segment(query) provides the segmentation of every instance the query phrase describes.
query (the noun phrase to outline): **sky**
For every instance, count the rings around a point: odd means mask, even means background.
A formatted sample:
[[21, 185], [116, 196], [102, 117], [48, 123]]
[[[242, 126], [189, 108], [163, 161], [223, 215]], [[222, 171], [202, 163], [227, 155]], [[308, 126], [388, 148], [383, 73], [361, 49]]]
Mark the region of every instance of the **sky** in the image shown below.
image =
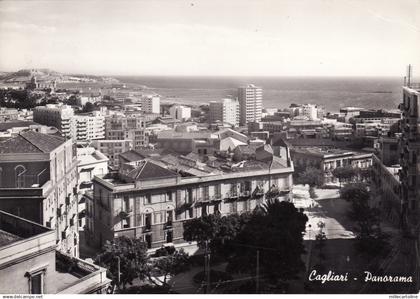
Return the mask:
[[91, 0], [31, 1], [18, 0], [12, 1], [0, 0], [0, 71], [9, 71], [30, 68], [48, 68], [61, 72], [106, 75], [146, 75], [169, 76], [173, 75], [236, 76], [402, 76], [409, 62], [420, 70], [420, 0], [272, 0], [157, 0], [151, 1], [139, 0], [99, 1]]

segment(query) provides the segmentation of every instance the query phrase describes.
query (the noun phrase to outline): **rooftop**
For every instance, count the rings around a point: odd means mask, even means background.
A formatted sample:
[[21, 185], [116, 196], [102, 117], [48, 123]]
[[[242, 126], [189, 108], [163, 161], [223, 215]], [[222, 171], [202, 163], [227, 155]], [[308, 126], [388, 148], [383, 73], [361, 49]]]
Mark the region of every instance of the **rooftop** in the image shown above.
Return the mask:
[[9, 244], [13, 243], [22, 239], [18, 236], [8, 232], [1, 229], [0, 230], [0, 247], [5, 246]]
[[22, 132], [15, 136], [0, 142], [0, 153], [49, 153], [61, 145], [65, 142], [65, 138], [54, 135], [49, 135], [36, 132], [30, 130]]
[[28, 127], [31, 125], [37, 125], [37, 123], [30, 121], [21, 121], [17, 120], [15, 121], [1, 122], [0, 125], [0, 131], [5, 131], [12, 128], [17, 127]]

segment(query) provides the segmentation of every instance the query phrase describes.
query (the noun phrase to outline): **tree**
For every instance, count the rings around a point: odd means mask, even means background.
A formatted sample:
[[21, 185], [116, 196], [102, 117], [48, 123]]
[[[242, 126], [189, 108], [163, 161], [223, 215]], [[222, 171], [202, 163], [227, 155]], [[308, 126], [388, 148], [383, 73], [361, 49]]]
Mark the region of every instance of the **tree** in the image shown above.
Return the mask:
[[256, 264], [256, 255], [258, 249], [260, 258], [260, 275], [264, 276], [272, 282], [276, 282], [280, 279], [285, 280], [292, 278], [300, 271], [304, 269], [304, 264], [301, 259], [301, 255], [304, 253], [303, 234], [306, 228], [307, 217], [302, 210], [296, 209], [293, 203], [278, 200], [274, 199], [267, 202], [259, 211], [252, 214], [249, 221], [244, 226], [237, 235], [230, 243], [235, 247], [235, 250], [231, 250], [231, 255], [228, 259], [228, 271], [233, 272], [245, 272], [251, 274], [255, 274]]
[[[152, 266], [153, 268], [158, 270], [163, 276], [163, 281], [164, 287], [169, 287], [167, 282], [167, 278], [171, 275], [175, 275], [179, 273], [183, 272], [189, 269], [189, 256], [182, 248], [178, 251], [176, 251], [171, 254], [161, 257], [155, 258], [157, 259], [153, 261]], [[149, 275], [149, 280], [154, 282], [154, 281]]]
[[214, 254], [224, 255], [228, 249], [228, 242], [234, 238], [240, 230], [243, 225], [249, 220], [249, 214], [245, 213], [240, 215], [235, 214], [221, 217], [220, 214], [212, 214], [188, 220], [189, 221], [184, 222], [184, 232], [183, 236], [186, 241], [196, 241], [203, 250], [206, 246], [206, 242], [209, 242], [209, 247], [213, 255]]
[[341, 167], [335, 168], [332, 172], [333, 176], [337, 178], [339, 181], [340, 185], [340, 189], [341, 187], [342, 182], [346, 182], [350, 181], [355, 177], [358, 175], [357, 170], [351, 166], [343, 166], [345, 167]]
[[[111, 242], [107, 241], [103, 248], [103, 252], [96, 256], [95, 263], [108, 269], [107, 275], [112, 279], [113, 284], [117, 286], [118, 289], [125, 289], [127, 284], [132, 284], [132, 281], [136, 278], [145, 279], [150, 271], [148, 263], [147, 250], [147, 245], [142, 241], [138, 239], [133, 239], [125, 237], [120, 237], [115, 239]], [[120, 279], [118, 279], [118, 265], [119, 263], [120, 275]]]
[[315, 187], [321, 187], [324, 183], [324, 173], [319, 169], [312, 167], [308, 167], [299, 175], [298, 180], [298, 182], [305, 185], [309, 185], [309, 193], [311, 198], [316, 198], [315, 189]]
[[87, 102], [83, 107], [83, 112], [92, 112], [94, 110], [94, 106], [91, 102]]
[[388, 235], [382, 232], [380, 225], [380, 211], [376, 208], [371, 207], [369, 203], [370, 199], [370, 192], [366, 184], [358, 183], [348, 184], [340, 190], [340, 196], [351, 203], [351, 207], [348, 213], [349, 218], [355, 222], [355, 231], [358, 242], [356, 244], [357, 249], [362, 253], [372, 256], [379, 253], [388, 251]]

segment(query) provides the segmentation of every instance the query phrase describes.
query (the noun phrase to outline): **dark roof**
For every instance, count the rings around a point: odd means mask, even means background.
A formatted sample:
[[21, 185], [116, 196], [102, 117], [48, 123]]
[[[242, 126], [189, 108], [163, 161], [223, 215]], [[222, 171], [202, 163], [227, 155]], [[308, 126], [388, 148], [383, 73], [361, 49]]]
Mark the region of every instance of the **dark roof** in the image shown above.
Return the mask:
[[141, 160], [145, 158], [146, 157], [140, 154], [135, 150], [129, 150], [129, 151], [119, 154], [119, 157], [124, 159], [130, 162], [135, 161]]
[[0, 247], [5, 246], [9, 244], [13, 243], [19, 240], [21, 240], [21, 238], [15, 235], [0, 229]]
[[0, 123], [0, 131], [5, 131], [12, 128], [17, 127], [28, 127], [31, 125], [38, 125], [37, 123], [30, 121], [7, 121], [9, 122], [4, 122]]
[[16, 136], [5, 140], [5, 141], [0, 142], [0, 153], [48, 153], [52, 151], [59, 146], [65, 142], [65, 138], [54, 135], [49, 135], [36, 132], [30, 130], [22, 132]]
[[144, 160], [133, 170], [128, 174], [128, 176], [137, 181], [155, 179], [161, 178], [174, 177], [178, 176], [178, 174], [177, 173], [162, 167], [150, 161], [146, 160]]

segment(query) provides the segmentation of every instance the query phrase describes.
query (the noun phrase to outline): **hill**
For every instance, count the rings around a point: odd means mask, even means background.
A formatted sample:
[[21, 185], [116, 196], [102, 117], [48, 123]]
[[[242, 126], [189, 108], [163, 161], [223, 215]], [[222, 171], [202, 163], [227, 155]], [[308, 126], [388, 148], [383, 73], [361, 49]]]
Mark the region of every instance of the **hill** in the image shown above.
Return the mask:
[[37, 80], [55, 80], [59, 83], [70, 82], [100, 82], [115, 83], [119, 82], [117, 79], [113, 78], [104, 77], [91, 75], [75, 74], [65, 74], [61, 73], [45, 68], [39, 69], [25, 69], [19, 70], [15, 72], [0, 72], [0, 81], [7, 83], [24, 83], [30, 81], [32, 76], [36, 76]]

